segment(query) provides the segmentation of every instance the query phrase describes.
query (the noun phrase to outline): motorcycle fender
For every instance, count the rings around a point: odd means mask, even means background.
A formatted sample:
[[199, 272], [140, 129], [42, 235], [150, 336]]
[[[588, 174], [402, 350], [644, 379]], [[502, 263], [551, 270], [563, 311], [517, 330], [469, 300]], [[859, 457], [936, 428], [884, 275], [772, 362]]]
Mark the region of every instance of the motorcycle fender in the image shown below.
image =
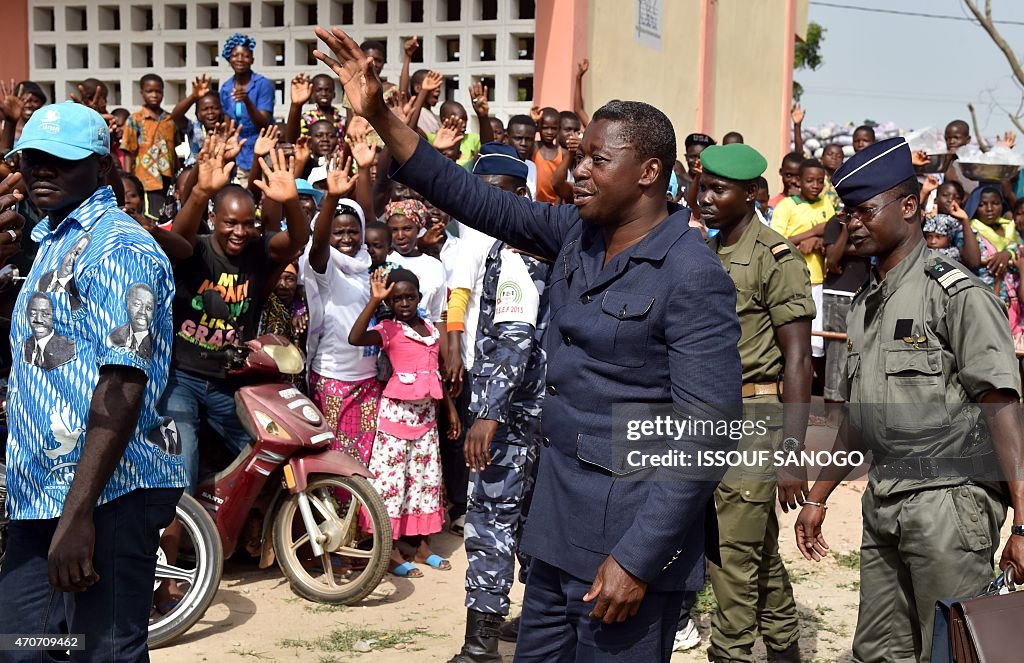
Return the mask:
[[307, 488], [309, 474], [331, 474], [343, 476], [360, 476], [369, 479], [374, 478], [372, 473], [358, 460], [346, 453], [335, 450], [327, 450], [315, 454], [290, 458], [289, 462], [284, 471], [286, 483], [291, 493], [296, 494], [303, 492]]
[[261, 544], [262, 548], [259, 563], [259, 568], [263, 569], [267, 568], [273, 564], [275, 560], [275, 554], [273, 546], [273, 522], [282, 497], [284, 493], [282, 488], [278, 488], [275, 493], [268, 507], [263, 519], [261, 537]]

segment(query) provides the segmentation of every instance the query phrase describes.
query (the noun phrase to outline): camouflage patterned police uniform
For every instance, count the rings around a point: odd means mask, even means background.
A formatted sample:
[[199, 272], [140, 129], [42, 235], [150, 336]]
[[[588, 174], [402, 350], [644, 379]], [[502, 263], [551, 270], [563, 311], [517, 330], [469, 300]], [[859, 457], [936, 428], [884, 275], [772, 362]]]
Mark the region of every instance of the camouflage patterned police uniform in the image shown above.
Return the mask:
[[483, 472], [471, 471], [464, 538], [468, 562], [466, 581], [466, 608], [485, 613], [508, 616], [509, 597], [514, 575], [514, 556], [523, 520], [524, 501], [532, 485], [533, 467], [536, 458], [547, 358], [540, 342], [548, 319], [544, 288], [549, 266], [525, 254], [521, 256], [541, 296], [536, 325], [525, 322], [494, 322], [503, 244], [500, 240], [493, 245], [486, 259], [476, 343], [476, 359], [471, 371], [471, 412], [475, 418], [499, 421], [500, 425], [490, 445], [490, 463]]

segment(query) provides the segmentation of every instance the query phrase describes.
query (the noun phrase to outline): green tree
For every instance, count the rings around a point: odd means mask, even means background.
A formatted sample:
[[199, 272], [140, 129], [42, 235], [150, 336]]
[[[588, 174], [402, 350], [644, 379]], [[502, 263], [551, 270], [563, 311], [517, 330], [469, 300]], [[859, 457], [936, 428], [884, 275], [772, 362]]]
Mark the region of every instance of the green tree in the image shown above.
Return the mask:
[[[806, 69], [817, 70], [824, 62], [821, 51], [824, 40], [824, 34], [827, 30], [817, 23], [811, 21], [807, 27], [807, 31], [804, 40], [796, 42], [794, 54], [794, 71]], [[799, 101], [803, 93], [803, 87], [794, 79], [793, 86], [793, 97], [795, 101]]]

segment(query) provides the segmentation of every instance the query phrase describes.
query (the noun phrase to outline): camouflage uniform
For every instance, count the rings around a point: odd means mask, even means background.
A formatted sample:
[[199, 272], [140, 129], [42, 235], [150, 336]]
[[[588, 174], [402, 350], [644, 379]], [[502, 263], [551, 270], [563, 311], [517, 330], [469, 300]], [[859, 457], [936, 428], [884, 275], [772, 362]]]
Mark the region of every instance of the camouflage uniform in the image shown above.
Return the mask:
[[499, 427], [490, 445], [490, 463], [483, 472], [471, 471], [464, 538], [468, 561], [466, 581], [466, 607], [474, 611], [505, 616], [509, 613], [509, 593], [512, 587], [518, 536], [525, 518], [524, 505], [533, 482], [547, 359], [540, 342], [548, 319], [544, 288], [549, 266], [527, 255], [521, 256], [541, 296], [536, 325], [525, 322], [494, 322], [503, 243], [495, 242], [486, 258], [476, 342], [476, 360], [470, 372], [471, 412], [475, 419], [487, 419], [499, 422]]

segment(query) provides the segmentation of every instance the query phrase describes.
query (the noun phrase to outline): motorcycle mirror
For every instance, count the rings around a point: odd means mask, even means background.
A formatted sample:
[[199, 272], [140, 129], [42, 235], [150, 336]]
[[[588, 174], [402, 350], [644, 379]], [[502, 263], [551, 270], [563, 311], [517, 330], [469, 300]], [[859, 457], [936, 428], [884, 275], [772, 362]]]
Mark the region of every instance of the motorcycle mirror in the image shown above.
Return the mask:
[[222, 295], [216, 289], [208, 289], [202, 294], [203, 305], [207, 314], [213, 318], [233, 321], [233, 317], [229, 308]]

